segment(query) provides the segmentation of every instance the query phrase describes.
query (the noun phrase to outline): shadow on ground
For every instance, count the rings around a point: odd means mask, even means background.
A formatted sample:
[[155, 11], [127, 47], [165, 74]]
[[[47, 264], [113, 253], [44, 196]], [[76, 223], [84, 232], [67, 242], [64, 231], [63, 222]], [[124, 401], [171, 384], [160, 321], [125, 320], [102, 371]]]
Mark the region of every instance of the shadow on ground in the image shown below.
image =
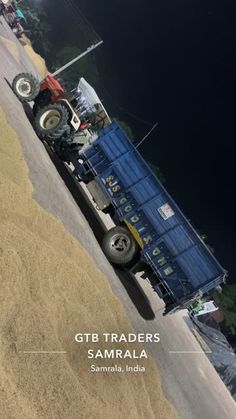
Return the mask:
[[[46, 149], [51, 159], [57, 170], [73, 197], [89, 224], [97, 240], [98, 244], [100, 244], [104, 235], [107, 230], [100, 218], [96, 210], [91, 203], [88, 197], [76, 179], [72, 175], [68, 168], [63, 163], [52, 151], [49, 146], [45, 144]], [[149, 301], [133, 274], [127, 270], [123, 269], [114, 268], [115, 271], [127, 293], [141, 316], [147, 320], [151, 320], [155, 318], [155, 315], [152, 309]]]

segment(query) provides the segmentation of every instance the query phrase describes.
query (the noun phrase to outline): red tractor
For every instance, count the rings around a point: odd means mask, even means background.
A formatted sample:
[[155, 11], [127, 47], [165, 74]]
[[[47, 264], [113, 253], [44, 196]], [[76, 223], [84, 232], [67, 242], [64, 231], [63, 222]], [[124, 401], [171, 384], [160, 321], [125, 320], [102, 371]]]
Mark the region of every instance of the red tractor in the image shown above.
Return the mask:
[[69, 101], [65, 97], [65, 93], [60, 83], [52, 75], [48, 75], [40, 84], [39, 80], [33, 75], [28, 73], [21, 73], [15, 77], [12, 83], [12, 87], [14, 92], [21, 102], [29, 102], [34, 101], [33, 114], [34, 112], [34, 128], [39, 137], [48, 141], [52, 141], [63, 137], [64, 136], [72, 136], [80, 129], [86, 128], [81, 125], [80, 119]]

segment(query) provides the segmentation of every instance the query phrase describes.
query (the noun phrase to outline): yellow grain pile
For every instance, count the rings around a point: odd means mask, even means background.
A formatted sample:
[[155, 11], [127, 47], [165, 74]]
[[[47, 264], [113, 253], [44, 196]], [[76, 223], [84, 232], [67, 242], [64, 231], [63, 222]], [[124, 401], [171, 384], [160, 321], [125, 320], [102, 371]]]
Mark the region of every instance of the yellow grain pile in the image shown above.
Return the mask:
[[[108, 419], [124, 418], [167, 419], [176, 418], [175, 412], [164, 396], [161, 388], [159, 374], [152, 360], [142, 361], [146, 368], [146, 372], [133, 374], [91, 373], [89, 369], [91, 361], [87, 359], [85, 347], [77, 344], [74, 340], [75, 333], [81, 331], [110, 332], [132, 332], [132, 328], [121, 305], [112, 292], [104, 276], [96, 267], [93, 261], [80, 244], [67, 233], [62, 223], [46, 212], [32, 199], [32, 187], [28, 179], [27, 168], [16, 134], [6, 122], [4, 115], [0, 109], [0, 305], [1, 309], [0, 326], [0, 417], [6, 419], [52, 419], [97, 418]], [[66, 351], [59, 354], [30, 354], [26, 351]], [[111, 366], [115, 361], [109, 360]]]

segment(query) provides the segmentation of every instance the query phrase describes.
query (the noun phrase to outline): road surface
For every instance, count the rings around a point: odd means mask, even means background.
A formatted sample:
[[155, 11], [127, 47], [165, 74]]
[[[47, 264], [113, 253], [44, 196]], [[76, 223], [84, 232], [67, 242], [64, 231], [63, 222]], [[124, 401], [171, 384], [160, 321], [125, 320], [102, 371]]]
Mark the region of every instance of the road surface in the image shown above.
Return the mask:
[[[168, 317], [162, 317], [163, 303], [152, 290], [148, 283], [139, 278], [133, 278], [129, 273], [113, 269], [104, 256], [99, 245], [104, 229], [104, 221], [107, 226], [108, 218], [104, 217], [103, 222], [94, 216], [94, 208], [83, 188], [77, 185], [69, 175], [67, 169], [56, 159], [50, 157], [44, 147], [35, 134], [27, 117], [23, 107], [14, 95], [9, 85], [16, 74], [25, 70], [37, 73], [32, 63], [27, 57], [23, 48], [10, 30], [2, 17], [0, 23], [0, 105], [4, 111], [10, 124], [18, 134], [29, 169], [29, 176], [34, 188], [34, 197], [40, 205], [63, 221], [68, 231], [84, 246], [94, 259], [97, 265], [105, 274], [116, 296], [120, 299], [133, 326], [137, 332], [151, 333], [159, 332], [161, 340], [159, 344], [147, 347], [154, 359], [161, 374], [163, 388], [167, 397], [173, 404], [181, 419], [236, 419], [236, 405], [230, 394], [203, 352], [199, 344], [186, 324], [184, 318], [187, 314], [183, 311]], [[6, 39], [13, 43], [15, 49], [13, 54], [6, 45]]]

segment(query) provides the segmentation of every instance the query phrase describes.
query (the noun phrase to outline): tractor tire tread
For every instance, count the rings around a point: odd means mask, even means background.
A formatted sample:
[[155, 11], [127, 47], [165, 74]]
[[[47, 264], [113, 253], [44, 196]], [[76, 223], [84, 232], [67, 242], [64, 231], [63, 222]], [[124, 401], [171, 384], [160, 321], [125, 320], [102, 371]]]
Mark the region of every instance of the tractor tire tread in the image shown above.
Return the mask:
[[[34, 100], [38, 95], [40, 91], [40, 82], [37, 77], [29, 73], [20, 73], [14, 78], [12, 84], [12, 88], [14, 93], [21, 102], [29, 102]], [[16, 84], [19, 79], [22, 78], [29, 78], [30, 75], [30, 79], [33, 81], [34, 85], [34, 91], [31, 96], [30, 96], [27, 98], [21, 96], [18, 92], [16, 88]]]
[[[34, 124], [34, 128], [38, 136], [42, 139], [50, 141], [53, 141], [61, 137], [68, 128], [69, 128], [68, 123], [69, 115], [67, 110], [64, 105], [58, 104], [52, 104], [45, 106], [38, 111], [35, 117]], [[45, 112], [51, 109], [55, 109], [55, 107], [60, 111], [61, 115], [61, 120], [59, 125], [56, 129], [46, 130], [43, 129], [40, 124], [40, 119], [44, 112]]]

